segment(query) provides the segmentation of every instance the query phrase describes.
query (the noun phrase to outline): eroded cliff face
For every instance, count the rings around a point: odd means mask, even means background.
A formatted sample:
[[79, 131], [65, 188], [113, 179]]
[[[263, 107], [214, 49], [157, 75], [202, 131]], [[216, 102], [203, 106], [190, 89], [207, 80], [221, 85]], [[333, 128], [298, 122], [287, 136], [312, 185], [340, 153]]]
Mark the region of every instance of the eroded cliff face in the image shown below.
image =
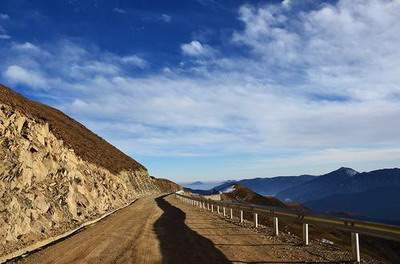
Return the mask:
[[101, 166], [82, 160], [72, 149], [68, 147], [50, 131], [48, 123], [29, 117], [21, 112], [7, 105], [0, 103], [0, 256], [32, 243], [64, 232], [92, 219], [96, 218], [110, 210], [123, 206], [141, 196], [160, 192], [160, 187], [156, 184], [157, 180], [149, 177], [146, 169], [140, 167], [133, 170], [124, 170], [118, 173], [113, 173]]

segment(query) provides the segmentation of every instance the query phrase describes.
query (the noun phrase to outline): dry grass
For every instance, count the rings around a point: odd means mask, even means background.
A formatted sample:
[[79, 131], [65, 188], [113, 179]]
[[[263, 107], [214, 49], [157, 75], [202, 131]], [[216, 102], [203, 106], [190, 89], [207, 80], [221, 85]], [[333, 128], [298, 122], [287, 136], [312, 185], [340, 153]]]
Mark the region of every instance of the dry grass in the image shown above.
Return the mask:
[[0, 103], [8, 105], [34, 119], [48, 122], [51, 130], [57, 138], [63, 140], [66, 145], [74, 150], [76, 154], [84, 160], [105, 168], [114, 173], [118, 173], [123, 170], [146, 170], [146, 168], [113, 146], [78, 122], [69, 117], [60, 111], [51, 107], [27, 99], [21, 95], [0, 84]]

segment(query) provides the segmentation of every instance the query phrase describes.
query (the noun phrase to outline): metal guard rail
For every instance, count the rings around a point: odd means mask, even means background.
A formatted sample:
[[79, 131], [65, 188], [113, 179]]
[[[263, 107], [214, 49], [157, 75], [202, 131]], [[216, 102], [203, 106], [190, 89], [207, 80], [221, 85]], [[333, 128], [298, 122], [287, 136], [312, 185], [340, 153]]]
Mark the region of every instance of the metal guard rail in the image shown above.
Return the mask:
[[189, 196], [175, 193], [176, 196], [201, 207], [204, 208], [211, 206], [217, 206], [219, 211], [219, 206], [223, 208], [241, 210], [241, 218], [243, 218], [243, 212], [253, 213], [255, 217], [255, 225], [258, 226], [258, 214], [270, 217], [273, 217], [274, 221], [275, 234], [278, 235], [278, 218], [283, 218], [291, 220], [295, 222], [303, 224], [303, 238], [307, 246], [308, 244], [308, 224], [329, 227], [340, 230], [352, 232], [352, 242], [353, 256], [356, 262], [360, 262], [359, 241], [358, 234], [362, 234], [391, 240], [400, 241], [400, 226], [391, 225], [365, 221], [347, 218], [343, 218], [310, 213], [297, 210], [266, 206], [254, 205], [248, 205], [237, 203], [222, 201], [217, 201], [198, 196]]

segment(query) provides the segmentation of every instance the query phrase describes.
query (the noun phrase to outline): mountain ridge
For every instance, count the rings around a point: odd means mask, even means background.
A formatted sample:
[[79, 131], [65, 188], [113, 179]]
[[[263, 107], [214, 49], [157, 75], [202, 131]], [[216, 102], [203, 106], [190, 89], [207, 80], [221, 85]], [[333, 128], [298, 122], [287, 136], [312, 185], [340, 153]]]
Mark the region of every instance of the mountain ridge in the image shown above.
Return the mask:
[[136, 170], [138, 169], [147, 170], [144, 166], [115, 147], [99, 136], [94, 133], [78, 122], [57, 109], [35, 101], [29, 100], [20, 94], [5, 86], [0, 83], [0, 102], [10, 106], [15, 110], [20, 111], [27, 116], [39, 121], [43, 121], [49, 124], [49, 128], [55, 135], [58, 139], [63, 140], [64, 144], [71, 148], [84, 160], [94, 163], [107, 169], [114, 173], [118, 173], [124, 170]]
[[346, 168], [340, 168], [340, 169], [321, 175], [310, 181], [285, 190], [277, 194], [278, 198], [285, 200], [289, 199], [298, 202], [306, 202], [321, 199], [330, 195], [336, 194], [353, 193], [360, 192], [379, 187], [383, 187], [390, 185], [400, 186], [400, 169], [396, 168], [381, 169], [368, 172], [363, 172], [359, 173], [352, 169]]

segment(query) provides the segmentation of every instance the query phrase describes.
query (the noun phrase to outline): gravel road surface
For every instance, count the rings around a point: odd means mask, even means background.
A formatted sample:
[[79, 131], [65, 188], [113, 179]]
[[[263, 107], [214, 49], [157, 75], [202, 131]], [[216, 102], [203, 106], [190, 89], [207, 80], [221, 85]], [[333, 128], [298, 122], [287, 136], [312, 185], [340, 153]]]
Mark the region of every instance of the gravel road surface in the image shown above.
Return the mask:
[[[292, 236], [283, 234], [277, 238], [269, 234], [269, 230], [251, 228], [251, 223], [242, 224], [224, 219], [221, 215], [183, 203], [172, 196], [141, 198], [130, 206], [112, 215], [74, 235], [64, 240], [16, 261], [20, 263], [169, 263], [173, 264], [180, 263], [188, 264], [193, 263], [292, 263], [349, 263], [350, 254], [335, 247], [317, 244], [306, 247], [300, 244], [300, 240]], [[365, 263], [376, 263], [367, 258]]]

